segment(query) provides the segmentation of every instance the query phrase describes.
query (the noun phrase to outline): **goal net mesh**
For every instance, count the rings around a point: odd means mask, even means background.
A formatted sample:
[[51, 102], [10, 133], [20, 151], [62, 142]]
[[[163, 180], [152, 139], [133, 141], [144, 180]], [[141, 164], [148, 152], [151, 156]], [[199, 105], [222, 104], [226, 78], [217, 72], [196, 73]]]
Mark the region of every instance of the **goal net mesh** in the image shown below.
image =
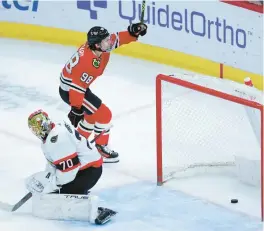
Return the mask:
[[[161, 129], [162, 157], [162, 182], [166, 181], [171, 178], [196, 176], [198, 174], [216, 173], [237, 175], [238, 174], [235, 170], [237, 166], [237, 160], [243, 158], [252, 160], [260, 163], [261, 154], [260, 143], [261, 129], [260, 110], [224, 99], [213, 96], [166, 81], [161, 81], [161, 117], [162, 131]], [[180, 79], [194, 83], [200, 86], [208, 87], [225, 93], [261, 103], [262, 96], [261, 92], [248, 86], [224, 80], [212, 78], [206, 78], [183, 75], [184, 76], [170, 77]], [[259, 175], [253, 184], [259, 184], [260, 178], [260, 164], [255, 170]], [[254, 119], [250, 122], [248, 111], [253, 114]]]

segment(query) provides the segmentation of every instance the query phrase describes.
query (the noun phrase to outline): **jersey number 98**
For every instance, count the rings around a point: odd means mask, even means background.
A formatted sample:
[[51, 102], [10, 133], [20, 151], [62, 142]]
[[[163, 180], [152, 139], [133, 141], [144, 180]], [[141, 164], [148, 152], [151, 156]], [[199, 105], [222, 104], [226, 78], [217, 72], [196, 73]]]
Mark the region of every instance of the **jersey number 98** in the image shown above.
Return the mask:
[[82, 80], [80, 81], [87, 83], [85, 84], [89, 84], [93, 79], [93, 76], [89, 76], [87, 73], [83, 73], [80, 79]]

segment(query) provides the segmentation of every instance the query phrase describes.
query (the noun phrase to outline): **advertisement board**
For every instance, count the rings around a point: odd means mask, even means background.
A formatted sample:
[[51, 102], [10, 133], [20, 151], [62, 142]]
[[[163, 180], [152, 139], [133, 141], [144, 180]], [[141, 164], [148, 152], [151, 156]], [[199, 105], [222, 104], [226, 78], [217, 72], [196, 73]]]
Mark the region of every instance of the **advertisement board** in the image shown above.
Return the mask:
[[[263, 74], [262, 66], [263, 62], [263, 14], [247, 10], [217, 1], [207, 1], [203, 2], [195, 1], [191, 2], [187, 1], [167, 1], [147, 1], [145, 16], [145, 21], [148, 25], [149, 30], [147, 36], [140, 38], [140, 42], [205, 58], [258, 74]], [[92, 26], [99, 25], [106, 27], [108, 30], [113, 31], [125, 30], [130, 23], [138, 22], [141, 14], [141, 1], [131, 0], [108, 1], [104, 0], [85, 1], [81, 0], [71, 1], [28, 1], [2, 1], [0, 11], [0, 21], [5, 21], [39, 25], [55, 28], [61, 28], [74, 31], [87, 32]]]

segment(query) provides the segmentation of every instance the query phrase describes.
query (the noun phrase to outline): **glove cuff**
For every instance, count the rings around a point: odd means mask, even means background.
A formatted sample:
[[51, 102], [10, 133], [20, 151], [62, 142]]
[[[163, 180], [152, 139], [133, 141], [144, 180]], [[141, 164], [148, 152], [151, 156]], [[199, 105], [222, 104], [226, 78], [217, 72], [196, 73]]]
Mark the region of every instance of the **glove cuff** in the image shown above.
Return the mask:
[[71, 111], [74, 115], [80, 116], [84, 114], [85, 113], [81, 110], [83, 109], [79, 109], [77, 108], [73, 107], [72, 106]]
[[129, 25], [127, 29], [130, 35], [137, 38], [140, 36], [138, 35], [136, 35], [135, 32], [132, 31], [132, 28], [133, 24]]

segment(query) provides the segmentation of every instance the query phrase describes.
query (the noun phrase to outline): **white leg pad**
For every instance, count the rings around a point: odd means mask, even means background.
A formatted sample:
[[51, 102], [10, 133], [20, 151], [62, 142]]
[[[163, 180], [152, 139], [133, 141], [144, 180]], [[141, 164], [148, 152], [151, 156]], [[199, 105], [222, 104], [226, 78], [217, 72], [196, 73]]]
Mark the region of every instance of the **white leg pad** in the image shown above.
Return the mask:
[[87, 221], [93, 223], [97, 216], [98, 206], [98, 202], [99, 198], [94, 195], [83, 195], [61, 194], [46, 194], [42, 195], [38, 195], [32, 197], [32, 213], [34, 216], [46, 219], [59, 220], [70, 220]]
[[99, 198], [97, 196], [93, 195], [91, 195], [88, 200], [89, 204], [89, 221], [90, 223], [94, 223], [96, 218], [97, 218], [98, 214], [98, 204]]

